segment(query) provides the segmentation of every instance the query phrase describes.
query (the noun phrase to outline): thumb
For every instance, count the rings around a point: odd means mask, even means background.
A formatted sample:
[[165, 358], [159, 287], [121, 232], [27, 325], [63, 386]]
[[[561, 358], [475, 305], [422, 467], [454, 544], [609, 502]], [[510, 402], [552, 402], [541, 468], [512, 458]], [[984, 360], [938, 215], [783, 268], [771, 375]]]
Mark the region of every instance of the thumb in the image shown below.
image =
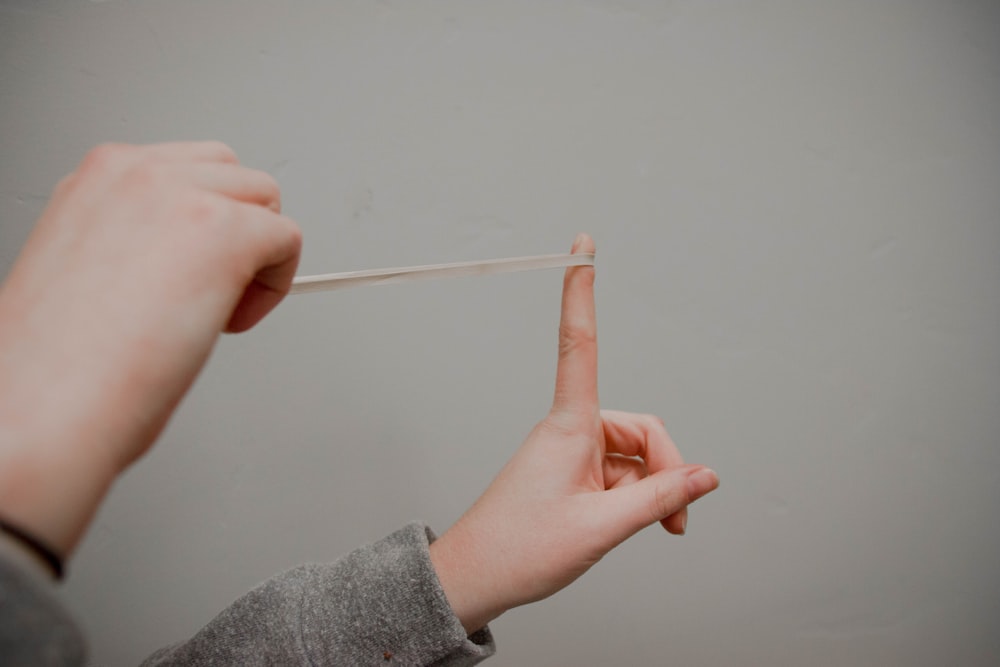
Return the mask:
[[607, 530], [606, 535], [617, 545], [640, 530], [677, 512], [718, 487], [719, 479], [714, 471], [702, 465], [684, 465], [650, 475], [632, 484], [603, 492], [601, 496], [603, 512], [602, 521]]

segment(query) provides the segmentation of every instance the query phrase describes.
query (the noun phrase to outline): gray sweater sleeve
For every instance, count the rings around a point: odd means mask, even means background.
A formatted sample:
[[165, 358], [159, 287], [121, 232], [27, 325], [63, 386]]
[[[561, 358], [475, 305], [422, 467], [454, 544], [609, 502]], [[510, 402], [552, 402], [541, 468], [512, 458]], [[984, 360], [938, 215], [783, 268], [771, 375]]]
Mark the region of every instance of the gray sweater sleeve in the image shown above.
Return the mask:
[[[463, 666], [476, 664], [494, 653], [495, 647], [488, 627], [468, 637], [448, 604], [430, 560], [428, 546], [434, 535], [423, 525], [414, 523], [375, 543], [362, 548], [331, 564], [300, 566], [272, 578], [234, 602], [192, 638], [154, 653], [144, 664], [148, 666], [185, 665], [401, 665]], [[9, 550], [0, 549], [0, 665], [85, 665], [86, 647], [78, 627], [54, 595], [52, 582], [39, 569]]]
[[428, 546], [434, 537], [428, 528], [414, 522], [378, 542], [358, 549], [333, 564], [304, 565], [277, 575], [234, 602], [191, 639], [156, 652], [143, 664], [149, 667], [172, 665], [408, 665], [461, 666], [478, 664], [496, 650], [488, 627], [468, 636], [451, 609], [431, 563]]
[[82, 634], [68, 612], [57, 598], [51, 576], [0, 532], [0, 663], [6, 667], [55, 667], [84, 665], [86, 648]]

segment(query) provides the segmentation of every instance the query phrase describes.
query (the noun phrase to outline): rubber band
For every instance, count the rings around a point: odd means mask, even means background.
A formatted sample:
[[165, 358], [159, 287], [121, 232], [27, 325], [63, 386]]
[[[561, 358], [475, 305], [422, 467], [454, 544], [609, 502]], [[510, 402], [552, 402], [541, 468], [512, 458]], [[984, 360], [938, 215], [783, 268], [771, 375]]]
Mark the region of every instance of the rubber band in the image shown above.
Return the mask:
[[511, 272], [579, 266], [594, 266], [594, 253], [577, 253], [521, 257], [463, 262], [356, 271], [296, 277], [290, 290], [291, 294], [325, 291], [368, 285], [379, 285], [406, 282], [415, 280], [487, 275]]

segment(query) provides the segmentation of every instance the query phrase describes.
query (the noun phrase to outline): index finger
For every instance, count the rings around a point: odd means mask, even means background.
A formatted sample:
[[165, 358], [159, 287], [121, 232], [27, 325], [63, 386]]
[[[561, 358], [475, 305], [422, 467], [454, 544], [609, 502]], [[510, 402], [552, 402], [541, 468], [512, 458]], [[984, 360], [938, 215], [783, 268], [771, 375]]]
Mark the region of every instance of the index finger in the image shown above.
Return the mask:
[[[595, 273], [593, 266], [578, 266], [567, 268], [564, 280], [559, 338], [559, 355], [553, 408], [558, 411], [589, 412], [598, 406], [597, 383], [597, 354], [596, 321], [593, 289]], [[593, 241], [587, 234], [580, 234], [573, 244], [572, 253], [593, 253], [596, 249]]]

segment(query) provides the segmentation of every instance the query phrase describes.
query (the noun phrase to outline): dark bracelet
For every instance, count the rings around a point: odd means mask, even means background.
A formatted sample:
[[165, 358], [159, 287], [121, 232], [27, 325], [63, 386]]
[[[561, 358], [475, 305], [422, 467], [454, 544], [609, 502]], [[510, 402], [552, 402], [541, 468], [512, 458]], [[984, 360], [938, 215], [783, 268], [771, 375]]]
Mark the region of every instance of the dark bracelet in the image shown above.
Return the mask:
[[47, 564], [52, 571], [55, 579], [60, 580], [63, 578], [64, 570], [62, 561], [51, 548], [27, 532], [0, 519], [0, 530], [18, 540]]

